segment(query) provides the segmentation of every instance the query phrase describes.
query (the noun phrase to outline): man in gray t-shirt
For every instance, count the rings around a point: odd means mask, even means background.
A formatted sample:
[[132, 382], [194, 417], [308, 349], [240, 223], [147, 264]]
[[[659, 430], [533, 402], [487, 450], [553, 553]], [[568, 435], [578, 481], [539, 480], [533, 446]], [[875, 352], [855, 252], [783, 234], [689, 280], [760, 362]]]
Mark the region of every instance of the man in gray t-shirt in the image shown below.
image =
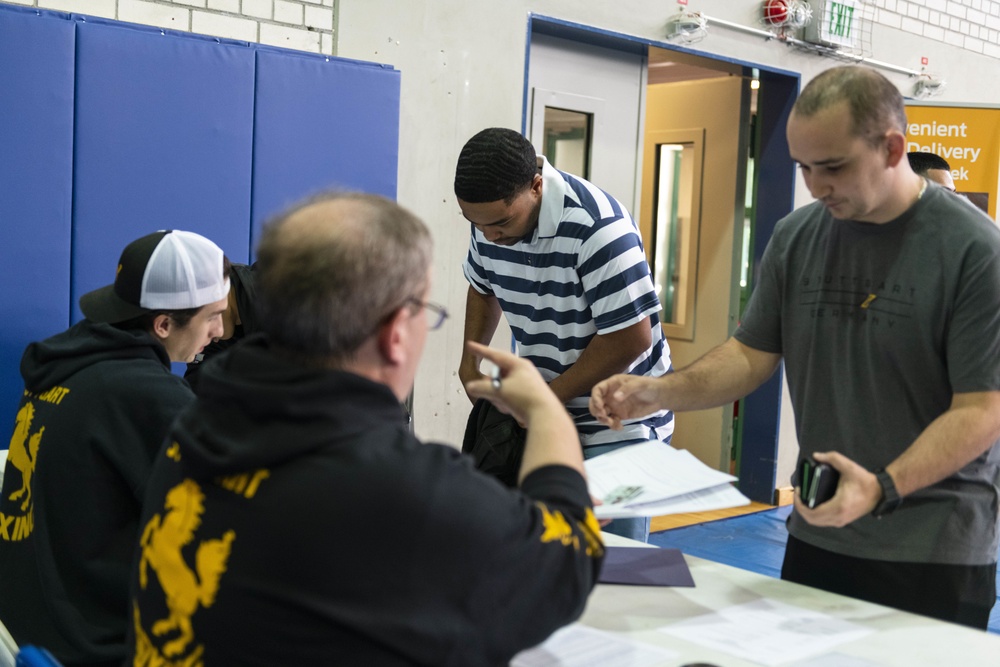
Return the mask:
[[1000, 481], [1000, 290], [1000, 232], [958, 197], [914, 174], [906, 158], [905, 109], [899, 91], [879, 73], [859, 66], [827, 69], [806, 86], [791, 113], [787, 128], [788, 145], [816, 202], [794, 212], [778, 224], [763, 259], [753, 295], [735, 336], [690, 366], [660, 379], [614, 376], [593, 388], [591, 412], [609, 426], [656, 409], [693, 410], [727, 403], [752, 391], [768, 378], [784, 358], [802, 456], [837, 468], [841, 478], [832, 499], [809, 510], [796, 496], [782, 578], [985, 629], [995, 597]]

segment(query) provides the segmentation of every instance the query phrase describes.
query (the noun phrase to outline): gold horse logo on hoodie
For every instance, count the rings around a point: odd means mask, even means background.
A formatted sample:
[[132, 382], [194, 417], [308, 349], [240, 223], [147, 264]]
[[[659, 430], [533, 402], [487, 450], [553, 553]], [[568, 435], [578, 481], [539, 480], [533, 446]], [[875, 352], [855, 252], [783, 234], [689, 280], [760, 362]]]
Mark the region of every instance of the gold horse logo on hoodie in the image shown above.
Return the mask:
[[[159, 637], [171, 632], [179, 632], [178, 636], [163, 645], [162, 652], [165, 657], [180, 656], [194, 639], [191, 618], [198, 609], [211, 607], [215, 600], [220, 578], [225, 571], [235, 533], [231, 530], [225, 532], [222, 538], [202, 541], [195, 554], [195, 569], [189, 568], [180, 550], [193, 540], [204, 512], [204, 495], [196, 482], [186, 479], [168, 491], [165, 502], [166, 515], [155, 514], [147, 524], [141, 537], [141, 557], [139, 565], [139, 583], [144, 591], [148, 585], [147, 566], [155, 570], [165, 596], [168, 616], [153, 623], [151, 627], [152, 634]], [[137, 640], [143, 636], [138, 616], [136, 620]]]
[[12, 501], [16, 501], [23, 497], [24, 499], [20, 506], [21, 510], [27, 512], [31, 502], [31, 480], [36, 465], [38, 453], [45, 428], [42, 427], [29, 437], [30, 428], [34, 419], [35, 408], [31, 402], [26, 402], [16, 415], [16, 425], [9, 444], [8, 460], [21, 474], [22, 483], [21, 488], [11, 493], [8, 499]]

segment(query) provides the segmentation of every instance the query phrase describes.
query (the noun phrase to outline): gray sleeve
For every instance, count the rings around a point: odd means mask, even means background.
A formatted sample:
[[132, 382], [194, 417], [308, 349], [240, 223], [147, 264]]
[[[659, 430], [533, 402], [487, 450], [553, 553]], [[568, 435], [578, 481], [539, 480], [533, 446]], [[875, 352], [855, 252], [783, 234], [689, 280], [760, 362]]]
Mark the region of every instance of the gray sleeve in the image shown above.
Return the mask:
[[946, 359], [952, 391], [957, 393], [1000, 390], [1000, 240], [990, 229], [988, 234], [972, 243], [957, 260], [962, 262], [961, 277], [955, 294], [953, 314], [949, 323], [946, 340]]
[[761, 351], [781, 354], [783, 350], [781, 321], [783, 281], [785, 269], [782, 265], [786, 253], [781, 244], [779, 234], [780, 223], [764, 253], [749, 302], [734, 336], [740, 343]]

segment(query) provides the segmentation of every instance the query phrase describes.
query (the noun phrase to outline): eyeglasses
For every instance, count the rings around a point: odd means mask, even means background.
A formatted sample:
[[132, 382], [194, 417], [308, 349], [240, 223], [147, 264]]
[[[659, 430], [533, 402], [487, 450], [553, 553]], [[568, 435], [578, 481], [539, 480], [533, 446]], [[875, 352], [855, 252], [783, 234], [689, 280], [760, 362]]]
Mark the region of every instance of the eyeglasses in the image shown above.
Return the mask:
[[429, 330], [437, 330], [443, 325], [449, 314], [445, 307], [429, 301], [421, 301], [414, 297], [410, 297], [406, 301], [429, 311], [433, 314], [434, 319], [428, 321], [428, 326]]

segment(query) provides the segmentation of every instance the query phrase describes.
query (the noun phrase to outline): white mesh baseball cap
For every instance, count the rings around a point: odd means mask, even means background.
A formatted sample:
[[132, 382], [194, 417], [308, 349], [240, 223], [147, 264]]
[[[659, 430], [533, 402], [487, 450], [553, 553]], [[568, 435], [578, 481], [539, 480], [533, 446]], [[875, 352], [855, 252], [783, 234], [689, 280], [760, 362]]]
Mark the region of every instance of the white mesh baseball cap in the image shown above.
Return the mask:
[[229, 294], [229, 279], [223, 277], [224, 253], [215, 243], [197, 233], [172, 230], [166, 230], [147, 235], [129, 244], [121, 254], [114, 283], [83, 295], [80, 300], [80, 307], [86, 318], [94, 322], [115, 323], [126, 321], [152, 311], [197, 308], [220, 300]]

